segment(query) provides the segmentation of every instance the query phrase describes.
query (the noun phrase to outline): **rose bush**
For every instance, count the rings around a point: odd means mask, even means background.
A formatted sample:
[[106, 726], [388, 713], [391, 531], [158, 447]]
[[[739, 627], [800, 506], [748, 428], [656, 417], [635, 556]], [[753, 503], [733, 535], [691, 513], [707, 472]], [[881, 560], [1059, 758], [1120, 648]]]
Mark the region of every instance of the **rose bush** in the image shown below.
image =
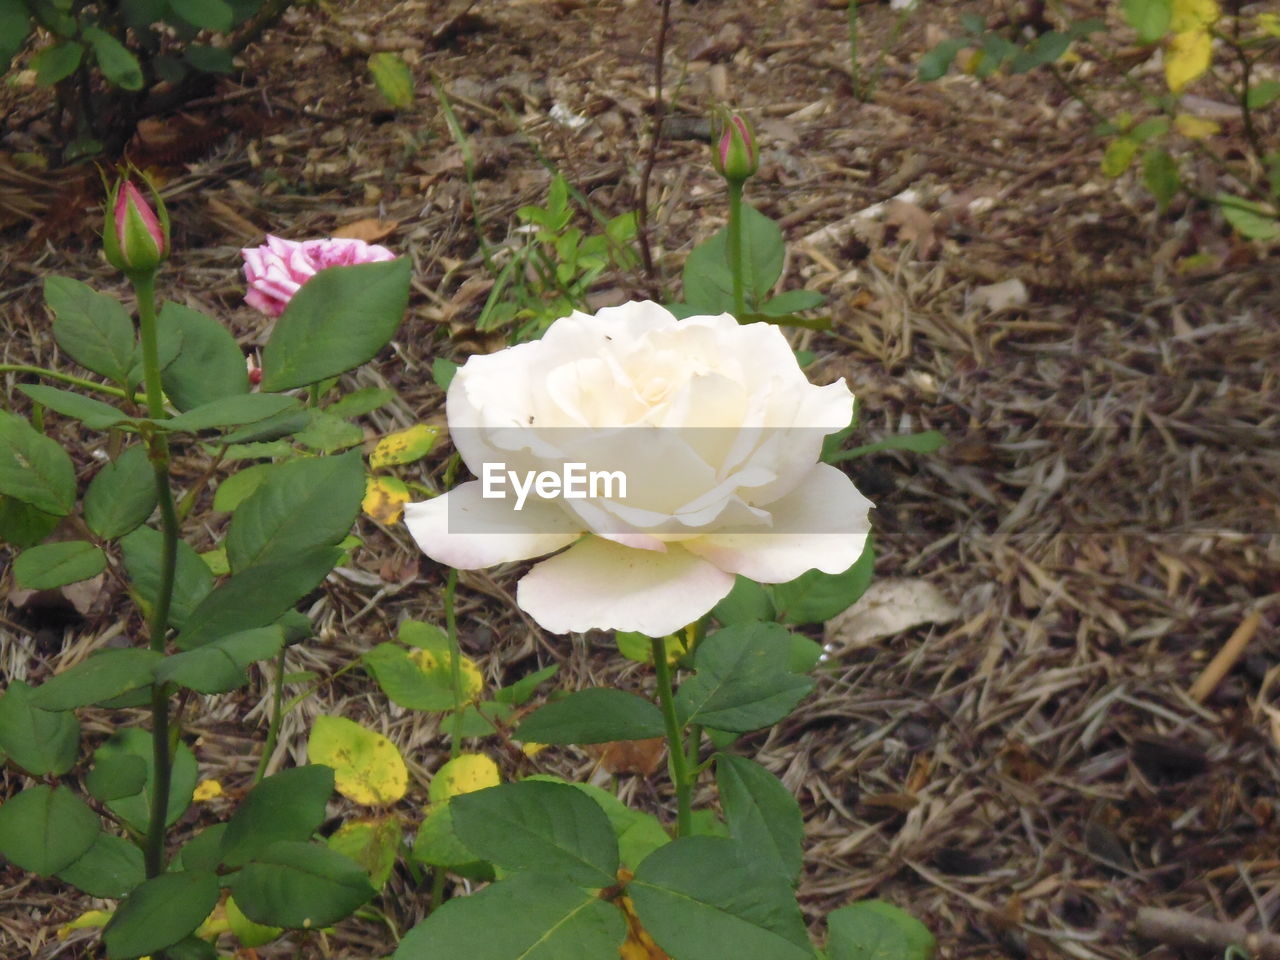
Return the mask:
[[589, 315], [575, 313], [554, 322], [541, 340], [470, 358], [453, 379], [446, 399], [451, 436], [465, 464], [480, 477], [487, 462], [518, 472], [561, 471], [565, 463], [585, 463], [589, 471], [622, 471], [628, 492], [574, 499], [532, 496], [517, 510], [512, 499], [486, 498], [481, 480], [463, 483], [443, 496], [406, 506], [405, 521], [419, 547], [435, 560], [464, 570], [561, 552], [537, 565], [518, 583], [517, 602], [545, 629], [558, 633], [600, 628], [665, 636], [704, 615], [731, 590], [737, 573], [762, 583], [786, 582], [813, 568], [835, 574], [848, 568], [865, 549], [870, 505], [843, 472], [819, 461], [823, 437], [849, 424], [854, 400], [843, 379], [823, 387], [809, 383], [780, 329], [764, 324], [739, 325], [729, 314], [677, 319], [655, 302], [634, 302]]
[[249, 288], [245, 299], [248, 304], [273, 317], [279, 316], [298, 289], [319, 271], [331, 267], [368, 263], [395, 259], [395, 254], [381, 246], [354, 239], [330, 238], [305, 241], [292, 241], [268, 235], [266, 244], [253, 248], [242, 249], [241, 254], [245, 262], [244, 272]]

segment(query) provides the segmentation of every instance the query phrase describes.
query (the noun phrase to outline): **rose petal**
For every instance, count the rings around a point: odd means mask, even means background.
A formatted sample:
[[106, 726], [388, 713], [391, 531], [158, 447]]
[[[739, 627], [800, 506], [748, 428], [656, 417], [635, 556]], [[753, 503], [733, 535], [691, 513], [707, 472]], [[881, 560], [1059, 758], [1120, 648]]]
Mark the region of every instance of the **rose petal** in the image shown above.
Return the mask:
[[419, 548], [434, 560], [459, 569], [474, 569], [545, 555], [573, 543], [582, 533], [575, 520], [555, 503], [530, 499], [516, 512], [513, 499], [483, 499], [481, 481], [463, 483], [448, 493], [427, 501], [405, 504], [404, 521]]
[[733, 588], [734, 576], [670, 543], [666, 552], [633, 549], [596, 537], [588, 537], [562, 553], [538, 564], [518, 583], [517, 603], [545, 629], [554, 633], [581, 632], [592, 629], [609, 629], [639, 632], [649, 636], [665, 636], [702, 617]]
[[715, 533], [682, 542], [683, 548], [709, 561], [718, 568], [765, 583], [789, 582], [812, 568], [832, 575], [848, 569], [864, 551], [870, 530], [868, 512], [872, 505], [856, 488], [851, 479], [835, 467], [820, 463], [786, 496], [768, 505], [774, 517], [771, 533]]

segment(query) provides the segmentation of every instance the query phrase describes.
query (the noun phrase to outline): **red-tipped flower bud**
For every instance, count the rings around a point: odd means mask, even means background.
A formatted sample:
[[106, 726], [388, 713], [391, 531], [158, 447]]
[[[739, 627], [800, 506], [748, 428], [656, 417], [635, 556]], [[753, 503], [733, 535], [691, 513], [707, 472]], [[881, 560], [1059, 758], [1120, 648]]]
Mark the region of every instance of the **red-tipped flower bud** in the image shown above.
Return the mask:
[[130, 275], [147, 274], [152, 272], [168, 257], [170, 225], [166, 208], [154, 186], [144, 177], [143, 181], [151, 195], [150, 203], [131, 179], [126, 178], [119, 180], [109, 194], [106, 213], [106, 227], [104, 233], [104, 251], [108, 262]]
[[742, 115], [726, 111], [720, 114], [714, 128], [715, 136], [713, 144], [713, 166], [727, 180], [741, 184], [757, 171], [759, 163], [758, 151], [751, 126]]

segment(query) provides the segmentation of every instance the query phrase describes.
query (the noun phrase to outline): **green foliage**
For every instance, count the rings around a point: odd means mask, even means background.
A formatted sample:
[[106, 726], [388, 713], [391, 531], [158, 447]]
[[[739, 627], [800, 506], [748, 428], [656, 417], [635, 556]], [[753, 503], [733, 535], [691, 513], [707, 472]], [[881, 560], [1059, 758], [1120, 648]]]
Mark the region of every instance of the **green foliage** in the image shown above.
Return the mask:
[[41, 784], [23, 790], [0, 806], [0, 854], [21, 869], [43, 876], [50, 876], [68, 867], [88, 851], [100, 832], [99, 820], [90, 808], [65, 786], [52, 787]]
[[217, 694], [238, 688], [248, 682], [246, 668], [253, 663], [273, 657], [284, 643], [284, 633], [280, 626], [267, 626], [243, 631], [218, 638], [203, 646], [167, 657], [153, 668], [155, 679], [163, 683], [171, 683], [204, 694]]
[[23, 681], [12, 681], [0, 700], [0, 747], [11, 761], [33, 776], [48, 774], [60, 775], [72, 768], [78, 755], [80, 728], [74, 714], [67, 712], [50, 712], [33, 705], [31, 701], [34, 690]]
[[870, 584], [874, 572], [875, 552], [873, 539], [869, 536], [864, 551], [849, 569], [839, 574], [828, 574], [812, 569], [789, 583], [775, 585], [772, 589], [772, 597], [779, 621], [796, 624], [822, 623], [846, 609], [860, 598]]
[[408, 108], [414, 103], [414, 86], [412, 73], [408, 64], [399, 55], [389, 52], [378, 52], [368, 58], [368, 68], [379, 91], [390, 106], [397, 108]]
[[618, 866], [618, 844], [608, 819], [596, 803], [568, 784], [524, 780], [458, 796], [450, 800], [455, 831], [467, 848], [507, 870], [537, 870], [578, 886], [600, 888], [613, 883]]
[[[129, 795], [107, 801], [105, 805], [113, 814], [138, 833], [145, 833], [149, 823], [151, 798], [155, 785], [154, 753], [151, 733], [137, 728], [128, 728], [115, 732], [94, 754], [95, 764], [114, 762], [108, 758], [123, 754], [141, 759], [145, 765], [145, 779], [142, 789]], [[189, 807], [197, 779], [197, 766], [194, 756], [185, 744], [178, 743], [173, 754], [169, 796], [165, 820], [166, 825], [172, 825]]]
[[152, 668], [164, 655], [148, 649], [126, 648], [101, 652], [59, 674], [33, 691], [29, 701], [33, 706], [46, 710], [68, 710], [106, 701], [132, 690], [148, 686], [153, 682]]
[[920, 922], [900, 908], [882, 901], [864, 901], [833, 911], [828, 917], [828, 934], [827, 953], [830, 960], [930, 960], [934, 955], [935, 939]]
[[102, 933], [109, 960], [128, 960], [157, 952], [182, 940], [200, 924], [213, 908], [219, 897], [219, 878], [211, 871], [179, 871], [159, 875], [143, 882], [124, 899]]
[[[162, 556], [162, 536], [159, 530], [141, 525], [119, 541], [124, 567], [141, 602], [148, 611], [153, 606], [160, 589]], [[168, 621], [172, 626], [181, 628], [192, 612], [212, 590], [214, 577], [197, 553], [183, 541], [177, 543], [176, 567], [173, 582], [173, 592]]]
[[[221, 860], [226, 866], [237, 867], [249, 862], [266, 847], [278, 841], [307, 841], [324, 820], [326, 805], [334, 790], [334, 773], [330, 767], [314, 764], [280, 772], [262, 781], [251, 791], [233, 815], [221, 840]], [[270, 923], [276, 922], [250, 915], [259, 922]], [[241, 898], [242, 909], [246, 902]]]
[[145, 879], [144, 860], [140, 849], [134, 843], [109, 833], [100, 832], [88, 850], [70, 865], [57, 872], [57, 878], [94, 897], [118, 899], [126, 896]]
[[179, 411], [189, 411], [231, 396], [247, 393], [249, 385], [245, 359], [232, 334], [218, 321], [195, 310], [169, 301], [161, 307], [158, 322], [162, 328], [174, 332], [179, 338], [181, 346], [176, 355], [160, 372], [165, 393]]
[[697, 648], [694, 663], [696, 673], [681, 686], [676, 697], [676, 708], [683, 723], [698, 723], [721, 730], [746, 732], [767, 726], [783, 718], [815, 685], [810, 678], [793, 673], [789, 667], [789, 632], [781, 625], [770, 623], [753, 623], [726, 627], [707, 637]]
[[286, 840], [273, 843], [263, 849], [259, 841], [252, 859], [233, 875], [228, 885], [245, 916], [257, 923], [288, 928], [307, 929], [326, 926], [344, 918], [372, 897], [375, 892], [364, 869], [348, 857], [321, 845]]
[[609, 688], [592, 688], [575, 692], [544, 706], [527, 718], [515, 732], [514, 736], [521, 741], [549, 744], [584, 744], [628, 740], [646, 739], [663, 735], [665, 729], [660, 711], [649, 701], [626, 692]]
[[[494, 284], [475, 326], [482, 331], [514, 327], [510, 337], [514, 341], [538, 338], [554, 320], [587, 307], [587, 293], [606, 269], [631, 269], [637, 261], [632, 248], [638, 224], [634, 213], [624, 213], [601, 223], [602, 232], [588, 234], [572, 224], [574, 213], [569, 183], [558, 174], [551, 180], [546, 207], [522, 206], [516, 213], [523, 226], [520, 232], [529, 240], [511, 247], [509, 260], [495, 275]], [[435, 371], [437, 383], [445, 388], [453, 373], [447, 367]]]
[[628, 889], [641, 922], [661, 948], [682, 960], [723, 960], [724, 956], [747, 960], [812, 960], [813, 952], [789, 882], [742, 843], [718, 837], [693, 836], [679, 838], [654, 852], [640, 865]]
[[50, 589], [94, 577], [106, 568], [107, 560], [100, 548], [86, 541], [62, 541], [32, 547], [22, 552], [15, 560], [13, 566], [15, 579], [20, 587], [31, 589]]
[[[273, 333], [262, 354], [262, 391], [280, 391], [309, 385], [351, 369], [373, 358], [397, 331], [407, 305], [412, 261], [404, 257], [389, 261], [330, 268], [320, 271], [297, 292], [277, 321]], [[361, 318], [360, 323], [352, 323], [353, 315]]]
[[75, 471], [69, 456], [57, 443], [34, 430], [25, 420], [11, 413], [0, 411], [0, 494], [30, 505], [38, 510], [60, 517], [70, 513], [74, 506], [76, 487]]
[[80, 365], [122, 385], [126, 383], [136, 361], [133, 325], [126, 312], [117, 300], [97, 292], [84, 283], [66, 277], [52, 276], [45, 279], [44, 290], [45, 300], [54, 315], [52, 331], [59, 348]]
[[716, 759], [716, 781], [731, 836], [746, 848], [757, 852], [761, 860], [768, 861], [791, 885], [797, 882], [802, 864], [803, 821], [799, 805], [788, 789], [775, 777], [761, 766], [747, 759], [720, 753]]
[[117, 539], [137, 528], [150, 516], [157, 503], [157, 492], [153, 469], [144, 444], [135, 444], [125, 449], [115, 460], [101, 468], [87, 488], [83, 503], [85, 521], [91, 531], [104, 540]]

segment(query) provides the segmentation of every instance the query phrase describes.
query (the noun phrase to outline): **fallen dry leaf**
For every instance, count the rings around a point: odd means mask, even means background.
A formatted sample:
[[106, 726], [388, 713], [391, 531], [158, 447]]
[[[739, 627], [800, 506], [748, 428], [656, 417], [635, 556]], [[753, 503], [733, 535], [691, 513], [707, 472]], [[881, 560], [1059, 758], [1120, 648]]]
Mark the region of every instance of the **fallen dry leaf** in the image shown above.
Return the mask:
[[993, 312], [1024, 306], [1029, 302], [1029, 295], [1026, 287], [1022, 280], [1014, 278], [1001, 282], [977, 287], [971, 291], [968, 300], [969, 306]]
[[361, 240], [367, 243], [375, 243], [388, 236], [399, 226], [398, 221], [385, 221], [375, 218], [365, 218], [341, 226], [334, 230], [332, 237]]
[[828, 622], [824, 634], [825, 643], [836, 649], [856, 649], [883, 637], [895, 635], [923, 623], [945, 623], [958, 619], [959, 609], [930, 582], [922, 579], [879, 579], [874, 582], [854, 605]]

